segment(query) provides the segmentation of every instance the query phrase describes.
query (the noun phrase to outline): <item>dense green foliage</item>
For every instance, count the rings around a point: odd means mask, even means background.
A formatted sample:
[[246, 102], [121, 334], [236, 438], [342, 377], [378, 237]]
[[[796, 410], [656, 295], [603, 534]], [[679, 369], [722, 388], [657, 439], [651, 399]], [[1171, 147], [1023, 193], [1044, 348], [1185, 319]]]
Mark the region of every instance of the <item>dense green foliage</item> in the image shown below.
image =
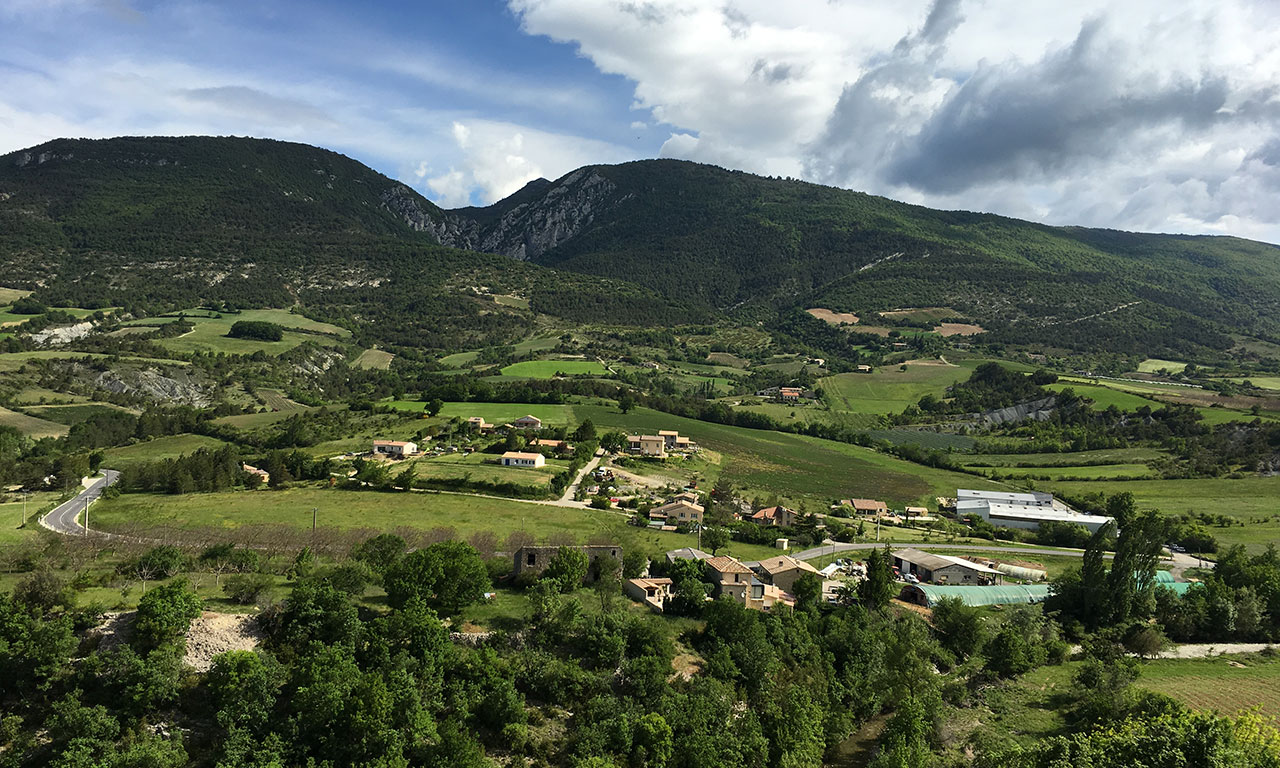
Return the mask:
[[283, 337], [283, 328], [278, 324], [262, 321], [235, 321], [226, 335], [235, 338], [255, 339], [265, 341], [280, 341]]
[[464, 210], [488, 235], [499, 217], [521, 204], [531, 207], [513, 214], [537, 221], [529, 211], [573, 195], [597, 173], [613, 185], [606, 198], [595, 202], [592, 221], [574, 236], [535, 258], [545, 265], [635, 281], [669, 296], [695, 296], [718, 308], [746, 305], [740, 312], [795, 304], [864, 313], [908, 307], [946, 306], [975, 319], [1000, 340], [1081, 349], [1166, 350], [1174, 354], [1213, 353], [1230, 344], [1227, 329], [1275, 337], [1280, 319], [1275, 310], [1280, 284], [1275, 247], [1232, 238], [1162, 236], [1043, 226], [992, 215], [926, 209], [868, 195], [787, 179], [765, 178], [682, 161], [662, 160], [593, 167], [520, 194], [482, 211]]

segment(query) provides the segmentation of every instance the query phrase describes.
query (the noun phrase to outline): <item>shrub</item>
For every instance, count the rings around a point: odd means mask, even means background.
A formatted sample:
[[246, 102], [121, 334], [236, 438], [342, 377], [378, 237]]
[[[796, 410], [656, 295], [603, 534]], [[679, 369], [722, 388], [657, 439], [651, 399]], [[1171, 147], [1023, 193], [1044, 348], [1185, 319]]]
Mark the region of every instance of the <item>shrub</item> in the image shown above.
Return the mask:
[[157, 587], [145, 595], [139, 602], [135, 624], [135, 639], [145, 647], [154, 647], [183, 636], [194, 619], [200, 615], [202, 608], [201, 599], [190, 589], [186, 579], [178, 579], [168, 584]]
[[268, 574], [254, 573], [236, 574], [228, 577], [223, 586], [224, 593], [234, 602], [244, 605], [254, 604], [262, 595], [270, 590], [275, 582]]

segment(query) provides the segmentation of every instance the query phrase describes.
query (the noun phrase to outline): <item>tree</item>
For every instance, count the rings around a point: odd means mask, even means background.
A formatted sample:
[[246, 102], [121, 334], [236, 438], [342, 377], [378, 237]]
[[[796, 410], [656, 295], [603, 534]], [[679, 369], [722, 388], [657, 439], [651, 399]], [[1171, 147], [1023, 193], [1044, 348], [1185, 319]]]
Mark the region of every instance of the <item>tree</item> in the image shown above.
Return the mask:
[[412, 465], [407, 467], [395, 477], [393, 482], [394, 486], [403, 490], [408, 491], [412, 489], [416, 474], [415, 469]]
[[617, 396], [617, 401], [620, 412], [625, 415], [636, 406], [636, 399], [630, 390], [624, 390]]
[[156, 588], [141, 598], [138, 605], [134, 627], [135, 638], [144, 648], [155, 647], [182, 637], [194, 619], [200, 616], [202, 609], [202, 601], [189, 586], [187, 579], [181, 578]]
[[980, 612], [976, 607], [966, 605], [959, 597], [950, 597], [937, 601], [933, 607], [933, 627], [942, 645], [960, 658], [966, 658], [978, 652], [984, 643], [986, 632]]
[[429, 416], [434, 417], [438, 415], [444, 406], [444, 402], [438, 398], [434, 398], [426, 404], [425, 409]]
[[583, 421], [575, 430], [572, 437], [576, 442], [584, 442], [596, 439], [596, 429], [592, 420], [588, 418]]
[[632, 735], [632, 747], [630, 765], [640, 768], [664, 768], [673, 757], [674, 747], [672, 729], [659, 713], [649, 713], [636, 720]]
[[614, 430], [604, 433], [600, 438], [600, 447], [609, 452], [618, 452], [624, 449], [627, 445], [627, 436], [622, 432]]
[[886, 607], [897, 592], [889, 552], [886, 546], [884, 550], [874, 549], [869, 552], [866, 561], [866, 578], [858, 584], [857, 592], [860, 602], [869, 609], [881, 610]]
[[74, 596], [66, 582], [50, 570], [42, 568], [21, 579], [13, 588], [13, 597], [16, 602], [41, 612], [47, 611], [55, 607], [70, 607], [74, 605]]
[[628, 549], [624, 554], [622, 562], [622, 578], [627, 579], [640, 578], [650, 563], [647, 556], [641, 552], [633, 549]]
[[795, 598], [797, 609], [805, 609], [816, 608], [819, 604], [822, 597], [822, 582], [817, 575], [806, 572], [796, 579], [792, 588], [792, 592]]
[[284, 667], [272, 656], [251, 651], [231, 651], [215, 656], [207, 681], [213, 704], [217, 711], [217, 722], [224, 728], [239, 727], [261, 734], [269, 722], [279, 693], [287, 678]]
[[403, 607], [413, 596], [422, 599], [425, 605], [445, 615], [455, 615], [464, 607], [480, 600], [490, 585], [488, 572], [483, 561], [473, 547], [462, 542], [444, 541], [407, 554], [388, 569], [383, 581], [389, 604], [394, 608]]
[[398, 560], [403, 556], [407, 548], [407, 544], [403, 538], [394, 534], [384, 533], [364, 541], [353, 550], [352, 557], [366, 563], [378, 574], [383, 574]]
[[721, 527], [708, 527], [702, 533], [702, 546], [709, 549], [714, 556], [719, 549], [728, 545], [730, 541], [730, 534], [727, 528]]
[[583, 549], [572, 546], [562, 546], [552, 558], [546, 569], [541, 573], [541, 578], [556, 583], [561, 593], [569, 593], [580, 587], [587, 577], [590, 564], [587, 554]]

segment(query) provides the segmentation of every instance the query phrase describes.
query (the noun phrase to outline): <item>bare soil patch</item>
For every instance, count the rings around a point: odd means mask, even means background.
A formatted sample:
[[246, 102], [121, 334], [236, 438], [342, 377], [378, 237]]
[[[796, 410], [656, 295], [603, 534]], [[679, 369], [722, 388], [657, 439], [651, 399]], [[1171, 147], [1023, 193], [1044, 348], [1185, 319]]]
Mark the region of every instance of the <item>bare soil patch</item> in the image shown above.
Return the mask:
[[254, 614], [221, 614], [206, 611], [193, 622], [187, 636], [187, 645], [184, 663], [203, 673], [210, 669], [214, 657], [227, 651], [256, 649], [262, 641], [262, 634]]
[[938, 325], [934, 330], [940, 335], [944, 337], [957, 336], [970, 336], [979, 334], [985, 332], [985, 329], [979, 325], [975, 324], [945, 322]]
[[859, 322], [859, 317], [851, 313], [838, 313], [828, 309], [822, 308], [810, 308], [805, 311], [815, 318], [833, 325], [850, 324], [855, 324]]

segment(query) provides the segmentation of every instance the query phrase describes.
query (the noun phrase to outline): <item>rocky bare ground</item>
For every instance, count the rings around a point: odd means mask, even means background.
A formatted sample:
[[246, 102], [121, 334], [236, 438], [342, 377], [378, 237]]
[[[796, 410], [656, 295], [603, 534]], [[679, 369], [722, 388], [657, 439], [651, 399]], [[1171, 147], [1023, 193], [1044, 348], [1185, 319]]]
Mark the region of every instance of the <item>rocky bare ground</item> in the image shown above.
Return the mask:
[[[186, 637], [186, 652], [184, 656], [184, 663], [200, 672], [206, 672], [211, 668], [214, 657], [224, 652], [238, 650], [254, 650], [261, 644], [263, 636], [255, 614], [220, 614], [206, 611], [192, 623]], [[132, 634], [136, 611], [105, 613], [101, 623], [89, 632], [89, 638], [98, 637], [98, 650], [109, 650], [127, 642]]]

